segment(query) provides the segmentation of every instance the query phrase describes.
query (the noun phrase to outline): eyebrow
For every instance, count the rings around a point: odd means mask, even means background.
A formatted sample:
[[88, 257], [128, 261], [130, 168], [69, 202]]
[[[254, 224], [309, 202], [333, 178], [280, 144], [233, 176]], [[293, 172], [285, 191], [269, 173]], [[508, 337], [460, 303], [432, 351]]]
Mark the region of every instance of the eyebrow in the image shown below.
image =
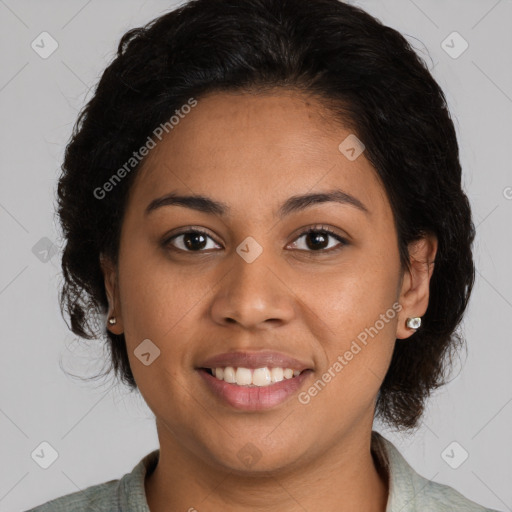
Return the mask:
[[[292, 196], [281, 205], [278, 211], [278, 217], [282, 218], [294, 212], [301, 211], [311, 206], [329, 202], [334, 202], [353, 206], [366, 214], [370, 214], [368, 208], [357, 198], [339, 189], [335, 189], [323, 192]], [[181, 195], [171, 192], [159, 198], [152, 200], [145, 210], [145, 216], [162, 207], [176, 205], [182, 206], [209, 214], [213, 214], [221, 216], [225, 216], [230, 214], [231, 209], [226, 203], [201, 195]]]

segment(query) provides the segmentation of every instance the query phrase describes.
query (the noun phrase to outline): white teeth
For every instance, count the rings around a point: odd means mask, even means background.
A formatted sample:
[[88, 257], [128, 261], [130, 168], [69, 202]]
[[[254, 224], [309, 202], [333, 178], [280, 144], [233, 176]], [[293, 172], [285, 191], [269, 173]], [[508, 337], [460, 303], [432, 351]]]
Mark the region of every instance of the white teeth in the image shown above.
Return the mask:
[[284, 369], [284, 378], [289, 379], [293, 377], [293, 370], [289, 368], [285, 368], [287, 369]]
[[283, 368], [272, 368], [271, 371], [271, 376], [272, 382], [279, 382], [283, 380], [284, 378], [283, 372]]
[[223, 380], [229, 383], [236, 383], [235, 370], [231, 367], [228, 367], [224, 368], [223, 376]]
[[212, 374], [218, 379], [230, 383], [242, 386], [255, 386], [262, 387], [298, 376], [301, 372], [294, 369], [277, 367], [273, 368], [264, 367], [256, 369], [252, 369], [241, 367], [236, 368], [232, 367], [226, 367], [224, 368], [212, 368]]
[[235, 376], [236, 376], [236, 383], [239, 385], [250, 385], [252, 382], [252, 373], [250, 369], [249, 369], [241, 367], [237, 368]]
[[271, 384], [271, 374], [268, 368], [264, 367], [265, 368], [258, 368], [253, 371], [252, 379], [252, 383], [257, 386], [266, 386]]

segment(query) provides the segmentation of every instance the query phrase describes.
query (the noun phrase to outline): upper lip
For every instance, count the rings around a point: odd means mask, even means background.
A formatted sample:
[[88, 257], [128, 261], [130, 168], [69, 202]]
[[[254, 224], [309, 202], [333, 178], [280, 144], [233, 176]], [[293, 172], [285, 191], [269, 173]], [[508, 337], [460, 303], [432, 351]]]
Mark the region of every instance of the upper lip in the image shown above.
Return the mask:
[[218, 354], [202, 362], [200, 366], [202, 368], [239, 367], [254, 369], [266, 367], [279, 367], [302, 371], [311, 368], [308, 364], [279, 352], [267, 351], [254, 352], [238, 351]]

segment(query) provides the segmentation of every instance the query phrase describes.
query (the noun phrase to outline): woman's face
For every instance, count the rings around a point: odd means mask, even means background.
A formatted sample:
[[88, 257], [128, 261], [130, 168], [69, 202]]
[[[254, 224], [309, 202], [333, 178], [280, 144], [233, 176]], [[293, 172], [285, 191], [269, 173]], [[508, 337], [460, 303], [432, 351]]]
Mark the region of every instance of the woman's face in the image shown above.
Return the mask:
[[[238, 471], [267, 471], [311, 462], [357, 429], [371, 430], [377, 393], [388, 368], [396, 338], [406, 338], [413, 332], [404, 327], [406, 316], [421, 316], [426, 308], [425, 293], [417, 290], [409, 273], [402, 274], [392, 212], [384, 190], [365, 155], [351, 138], [351, 132], [334, 123], [320, 104], [297, 93], [276, 92], [269, 95], [215, 93], [202, 98], [149, 155], [132, 186], [122, 227], [115, 305], [116, 326], [108, 326], [113, 332], [125, 334], [131, 367], [140, 392], [156, 416], [160, 435], [212, 465]], [[283, 378], [281, 367], [306, 371], [296, 377], [254, 388], [219, 380], [201, 368], [233, 366], [238, 379], [251, 378], [251, 369], [269, 367], [254, 373], [258, 383]], [[223, 205], [223, 213], [204, 202], [148, 205], [169, 194], [204, 197]], [[269, 355], [269, 359], [229, 359], [209, 364], [208, 358], [232, 352]], [[331, 194], [339, 200], [309, 200], [298, 199], [309, 194]], [[304, 233], [309, 227], [318, 230], [309, 235]], [[204, 232], [190, 235], [191, 228]], [[289, 356], [294, 362], [278, 359]]]

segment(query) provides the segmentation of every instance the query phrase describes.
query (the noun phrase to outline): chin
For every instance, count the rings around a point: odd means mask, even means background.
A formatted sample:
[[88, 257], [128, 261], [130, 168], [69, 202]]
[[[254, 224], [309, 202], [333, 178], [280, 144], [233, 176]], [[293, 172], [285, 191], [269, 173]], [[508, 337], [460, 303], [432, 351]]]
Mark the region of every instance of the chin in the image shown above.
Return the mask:
[[[211, 452], [211, 457], [213, 461], [224, 469], [240, 476], [255, 477], [263, 477], [287, 472], [293, 469], [297, 465], [301, 465], [299, 461], [300, 456], [296, 446], [291, 445], [287, 446], [280, 445], [278, 449], [258, 441], [253, 436], [252, 440], [233, 440], [229, 443], [222, 446], [230, 446], [229, 454], [224, 451], [219, 453], [217, 449], [220, 445], [216, 445], [214, 452]], [[260, 438], [263, 442], [264, 437]]]

